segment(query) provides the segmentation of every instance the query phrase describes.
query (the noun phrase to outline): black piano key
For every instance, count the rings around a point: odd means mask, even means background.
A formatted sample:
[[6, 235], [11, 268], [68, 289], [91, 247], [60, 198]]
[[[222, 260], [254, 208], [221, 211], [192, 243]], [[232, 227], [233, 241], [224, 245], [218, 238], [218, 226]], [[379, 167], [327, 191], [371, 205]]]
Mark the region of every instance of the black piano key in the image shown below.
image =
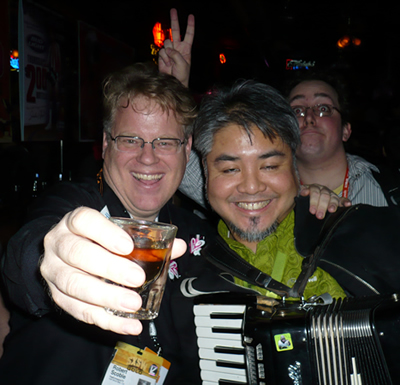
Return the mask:
[[243, 319], [243, 314], [239, 313], [211, 313], [210, 316], [211, 319]]
[[216, 366], [218, 367], [231, 368], [242, 369], [246, 369], [246, 365], [244, 362], [243, 364], [232, 362], [227, 361], [223, 361], [217, 360], [216, 362]]
[[242, 329], [231, 328], [221, 327], [212, 327], [212, 332], [214, 333], [218, 333], [235, 334], [240, 334], [242, 333]]
[[218, 385], [247, 385], [247, 382], [242, 382], [227, 380], [221, 379], [218, 381]]
[[245, 352], [245, 349], [243, 348], [226, 347], [222, 346], [217, 346], [214, 348], [214, 352], [218, 353], [233, 354], [240, 355], [244, 356]]

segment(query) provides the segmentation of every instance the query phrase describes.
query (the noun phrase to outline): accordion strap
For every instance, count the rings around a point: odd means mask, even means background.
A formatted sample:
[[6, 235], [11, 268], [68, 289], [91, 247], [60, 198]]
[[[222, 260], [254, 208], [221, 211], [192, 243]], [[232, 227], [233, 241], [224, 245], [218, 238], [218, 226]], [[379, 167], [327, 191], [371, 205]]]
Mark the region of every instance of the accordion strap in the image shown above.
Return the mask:
[[291, 288], [275, 280], [269, 275], [256, 268], [245, 260], [227, 245], [223, 238], [218, 235], [213, 241], [208, 243], [207, 247], [203, 249], [202, 253], [206, 258], [210, 262], [219, 268], [229, 273], [238, 278], [257, 286], [268, 290], [282, 297], [287, 297], [296, 298], [302, 296], [309, 277], [314, 273], [316, 261], [312, 256], [304, 259], [301, 272], [296, 281], [295, 285]]

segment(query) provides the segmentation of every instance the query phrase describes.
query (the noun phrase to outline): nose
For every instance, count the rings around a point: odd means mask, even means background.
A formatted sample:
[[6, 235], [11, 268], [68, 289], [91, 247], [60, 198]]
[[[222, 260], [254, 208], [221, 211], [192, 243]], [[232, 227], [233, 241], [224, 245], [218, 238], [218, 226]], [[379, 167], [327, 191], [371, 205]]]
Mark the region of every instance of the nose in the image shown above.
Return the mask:
[[156, 163], [160, 160], [159, 159], [153, 148], [151, 143], [145, 142], [143, 146], [139, 152], [137, 156], [137, 160], [141, 163], [149, 165], [152, 164]]
[[257, 169], [252, 169], [250, 170], [242, 170], [242, 176], [240, 182], [237, 187], [238, 192], [242, 194], [254, 195], [261, 192], [265, 191], [267, 189], [267, 185], [261, 177], [260, 171]]
[[302, 118], [303, 120], [303, 125], [307, 126], [308, 125], [314, 125], [315, 123], [315, 115], [312, 108], [308, 107], [308, 109], [307, 107], [304, 114], [306, 115]]

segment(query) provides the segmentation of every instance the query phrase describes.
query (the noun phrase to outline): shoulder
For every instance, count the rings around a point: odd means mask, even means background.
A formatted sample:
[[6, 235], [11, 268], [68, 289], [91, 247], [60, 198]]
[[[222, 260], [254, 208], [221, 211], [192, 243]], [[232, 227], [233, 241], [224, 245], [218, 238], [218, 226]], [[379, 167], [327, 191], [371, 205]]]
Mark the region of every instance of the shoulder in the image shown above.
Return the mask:
[[97, 185], [95, 179], [85, 178], [75, 182], [65, 182], [59, 183], [51, 187], [46, 191], [43, 194], [38, 201], [51, 198], [56, 196], [64, 199], [83, 200], [88, 199], [88, 197], [95, 195], [99, 195]]
[[357, 155], [346, 153], [346, 156], [349, 168], [350, 177], [362, 174], [372, 175], [372, 171], [380, 172], [377, 166], [369, 162], [363, 158]]
[[364, 238], [370, 239], [370, 243], [375, 241], [380, 242], [389, 237], [393, 237], [400, 224], [400, 208], [394, 207], [379, 207], [363, 204], [359, 204], [348, 207], [339, 208], [335, 213], [328, 213], [324, 219], [320, 220], [308, 212], [309, 203], [305, 197], [296, 198], [294, 235], [296, 247], [301, 255], [308, 255], [312, 254], [316, 247], [322, 244], [326, 245], [334, 239], [342, 240], [347, 239], [344, 243], [340, 242], [337, 244], [341, 247], [349, 246], [355, 244], [360, 245], [359, 239]]
[[[331, 234], [324, 240], [322, 258], [324, 264], [323, 268], [332, 274], [339, 283], [353, 295], [362, 295], [370, 293], [371, 288], [377, 293], [391, 293], [399, 290], [400, 286], [398, 278], [398, 272], [400, 268], [400, 260], [397, 253], [400, 248], [400, 239], [398, 235], [398, 229], [400, 225], [400, 209], [396, 207], [378, 207], [360, 204], [347, 209], [342, 220], [331, 225]], [[340, 267], [340, 271], [328, 270], [333, 266]], [[360, 289], [357, 288], [360, 282], [364, 282]]]
[[398, 235], [398, 229], [400, 225], [400, 208], [394, 207], [378, 207], [361, 204], [345, 208], [339, 208], [336, 213], [328, 214], [325, 219], [321, 221], [305, 211], [303, 203], [296, 206], [295, 242], [296, 248], [301, 255], [308, 256], [317, 253], [322, 268], [334, 277], [343, 288], [352, 295], [364, 295], [378, 292], [382, 293], [400, 290], [398, 272], [400, 268], [400, 260], [397, 253], [400, 248], [400, 239]]
[[377, 166], [358, 155], [350, 154], [351, 153], [346, 153], [346, 157], [349, 164], [350, 165], [352, 165], [362, 167], [362, 166], [369, 169], [378, 170]]
[[86, 179], [79, 182], [64, 182], [51, 187], [41, 195], [31, 207], [27, 219], [29, 220], [36, 217], [41, 217], [47, 214], [51, 216], [58, 215], [71, 211], [76, 208], [82, 206], [92, 207], [97, 209], [100, 208], [102, 200], [97, 188], [96, 180]]

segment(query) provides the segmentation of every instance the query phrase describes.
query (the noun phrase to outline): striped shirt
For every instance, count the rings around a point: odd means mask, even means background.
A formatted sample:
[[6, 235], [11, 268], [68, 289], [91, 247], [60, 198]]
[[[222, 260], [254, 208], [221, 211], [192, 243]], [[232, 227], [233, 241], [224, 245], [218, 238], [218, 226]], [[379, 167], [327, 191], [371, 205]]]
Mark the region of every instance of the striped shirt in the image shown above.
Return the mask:
[[[353, 205], [360, 203], [367, 204], [374, 206], [388, 206], [387, 201], [378, 182], [373, 177], [371, 170], [379, 172], [379, 169], [374, 165], [368, 162], [364, 159], [356, 155], [346, 154], [349, 170], [349, 198]], [[338, 195], [341, 196], [342, 192]]]

